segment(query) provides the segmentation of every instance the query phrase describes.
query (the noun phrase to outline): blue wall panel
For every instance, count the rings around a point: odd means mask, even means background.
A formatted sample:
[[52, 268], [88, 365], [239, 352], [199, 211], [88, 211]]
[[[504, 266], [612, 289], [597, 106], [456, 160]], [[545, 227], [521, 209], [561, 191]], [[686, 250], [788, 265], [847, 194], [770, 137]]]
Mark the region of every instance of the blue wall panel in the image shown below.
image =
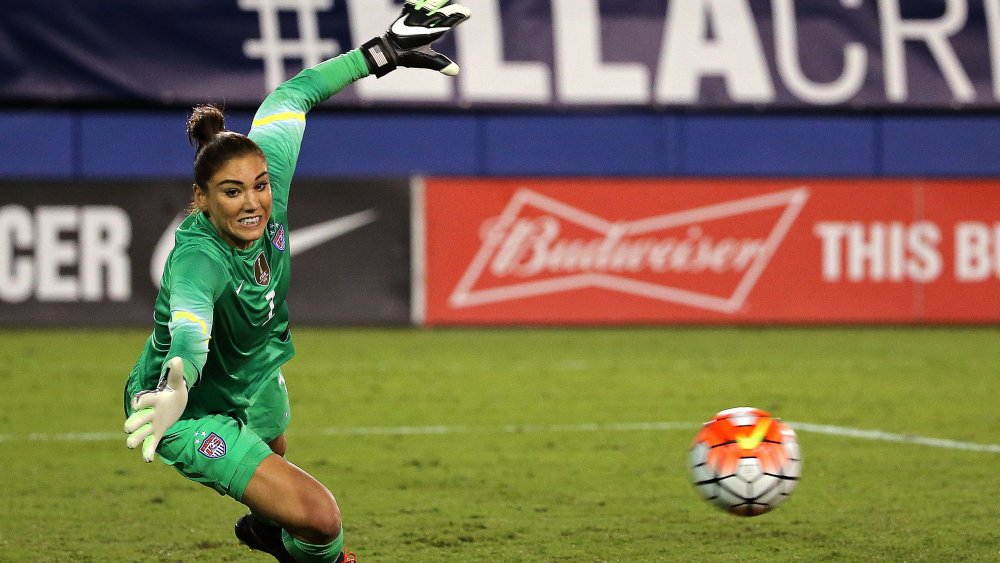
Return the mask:
[[80, 176], [90, 178], [115, 177], [148, 177], [179, 176], [190, 177], [194, 150], [187, 142], [186, 131], [186, 112], [179, 111], [175, 113], [85, 113], [80, 118]]
[[876, 172], [876, 130], [871, 118], [859, 117], [796, 116], [693, 116], [685, 118], [682, 173], [694, 176], [730, 175], [769, 176], [873, 176]]
[[297, 173], [306, 176], [404, 176], [413, 174], [464, 175], [475, 174], [479, 168], [477, 159], [478, 139], [476, 121], [469, 116], [421, 114], [417, 115], [389, 115], [367, 114], [361, 115], [317, 114], [309, 116]]
[[888, 117], [884, 119], [883, 130], [884, 144], [881, 167], [883, 173], [892, 176], [991, 176], [1000, 175], [1000, 116], [937, 116], [933, 117]]
[[667, 116], [615, 115], [579, 115], [502, 115], [485, 117], [486, 129], [484, 143], [486, 166], [484, 173], [490, 175], [630, 175], [649, 176], [673, 174], [676, 170], [677, 157], [676, 118]]
[[74, 172], [74, 125], [72, 112], [61, 112], [8, 111], [0, 113], [0, 176], [19, 177], [23, 176], [60, 178], [71, 177]]
[[[300, 176], [397, 176], [415, 174], [460, 175], [683, 176], [1000, 176], [1000, 115], [865, 116], [793, 115], [537, 114], [361, 113], [315, 113], [310, 116], [298, 169]], [[185, 142], [186, 110], [168, 112], [0, 111], [0, 176], [49, 178], [154, 177], [190, 177], [194, 149]], [[247, 112], [228, 115], [227, 127], [246, 133], [252, 116]]]

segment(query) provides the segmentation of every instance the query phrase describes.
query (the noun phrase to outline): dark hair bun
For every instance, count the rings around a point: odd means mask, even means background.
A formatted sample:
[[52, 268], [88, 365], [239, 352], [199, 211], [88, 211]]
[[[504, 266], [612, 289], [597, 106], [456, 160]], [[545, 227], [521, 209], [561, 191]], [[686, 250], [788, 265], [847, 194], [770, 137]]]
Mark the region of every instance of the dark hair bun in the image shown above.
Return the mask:
[[187, 133], [190, 143], [200, 149], [207, 144], [219, 133], [225, 131], [225, 117], [222, 110], [217, 106], [208, 104], [196, 106], [189, 117], [187, 123]]

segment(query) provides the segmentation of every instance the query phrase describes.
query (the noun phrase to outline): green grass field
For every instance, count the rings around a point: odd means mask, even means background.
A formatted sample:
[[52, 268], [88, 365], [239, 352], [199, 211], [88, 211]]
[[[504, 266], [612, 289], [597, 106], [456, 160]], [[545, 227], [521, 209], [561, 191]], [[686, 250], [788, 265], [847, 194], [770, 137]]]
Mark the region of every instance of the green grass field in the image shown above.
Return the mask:
[[[645, 329], [561, 330], [297, 330], [298, 356], [284, 370], [294, 405], [288, 457], [323, 481], [336, 494], [344, 512], [347, 544], [363, 562], [645, 561], [712, 562], [763, 561], [1000, 561], [1000, 511], [993, 494], [1000, 489], [1000, 409], [1000, 332], [996, 329]], [[206, 561], [269, 561], [237, 545], [231, 525], [244, 511], [238, 503], [185, 480], [159, 462], [147, 465], [123, 444], [120, 386], [146, 335], [144, 331], [6, 331], [0, 338], [0, 561]], [[697, 425], [720, 409], [741, 405], [758, 406], [794, 423], [835, 426], [799, 431], [805, 462], [803, 478], [791, 499], [772, 513], [748, 520], [723, 513], [700, 499], [687, 480], [686, 452]], [[861, 437], [836, 434], [850, 429], [883, 431]]]

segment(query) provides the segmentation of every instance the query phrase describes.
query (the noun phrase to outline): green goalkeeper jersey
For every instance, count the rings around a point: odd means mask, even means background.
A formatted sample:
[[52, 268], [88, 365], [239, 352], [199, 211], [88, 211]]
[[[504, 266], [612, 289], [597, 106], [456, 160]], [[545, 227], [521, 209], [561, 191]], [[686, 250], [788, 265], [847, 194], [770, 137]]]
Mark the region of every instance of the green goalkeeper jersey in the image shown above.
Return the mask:
[[259, 145], [266, 158], [272, 190], [272, 213], [263, 236], [245, 249], [236, 249], [225, 242], [205, 215], [195, 212], [184, 220], [175, 234], [175, 245], [166, 262], [154, 308], [154, 326], [127, 384], [127, 395], [155, 387], [166, 369], [166, 360], [175, 357], [184, 358], [190, 392], [183, 418], [194, 418], [213, 413], [229, 414], [245, 422], [248, 387], [260, 378], [269, 376], [294, 355], [286, 298], [290, 277], [290, 247], [287, 211], [290, 184], [298, 157], [308, 110], [369, 73], [361, 52], [355, 50], [300, 72], [269, 95], [257, 110], [249, 137]]

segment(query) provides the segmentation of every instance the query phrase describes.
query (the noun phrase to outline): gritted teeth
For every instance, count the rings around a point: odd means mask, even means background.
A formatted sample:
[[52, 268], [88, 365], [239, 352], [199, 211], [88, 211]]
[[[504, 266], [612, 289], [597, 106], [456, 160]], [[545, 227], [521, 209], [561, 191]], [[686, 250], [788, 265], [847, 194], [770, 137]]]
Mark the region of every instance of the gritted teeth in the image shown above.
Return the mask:
[[256, 216], [252, 217], [248, 217], [237, 220], [241, 225], [246, 226], [255, 226], [261, 223], [261, 216]]

